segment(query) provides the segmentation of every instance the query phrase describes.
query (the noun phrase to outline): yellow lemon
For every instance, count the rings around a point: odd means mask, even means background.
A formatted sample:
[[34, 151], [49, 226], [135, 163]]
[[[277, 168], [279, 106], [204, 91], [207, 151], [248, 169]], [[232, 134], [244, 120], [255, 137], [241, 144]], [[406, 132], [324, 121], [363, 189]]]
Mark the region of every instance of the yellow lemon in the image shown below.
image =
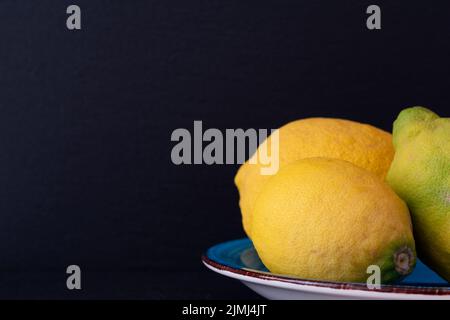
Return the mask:
[[[347, 120], [328, 118], [310, 118], [291, 122], [277, 130], [279, 143], [279, 167], [281, 168], [297, 160], [310, 157], [324, 157], [335, 158], [349, 161], [376, 174], [380, 178], [384, 179], [393, 158], [394, 152], [391, 134], [369, 125]], [[241, 166], [235, 178], [235, 183], [238, 188], [240, 196], [239, 202], [243, 219], [243, 225], [247, 234], [251, 237], [253, 210], [254, 203], [264, 185], [271, 176], [261, 174], [261, 170], [265, 165], [259, 161], [257, 151], [249, 160]], [[257, 149], [270, 150], [271, 136]]]
[[326, 158], [308, 158], [296, 162], [283, 168], [266, 183], [256, 201], [252, 233], [252, 240], [263, 263], [273, 273], [290, 275], [302, 278], [336, 281], [364, 282], [368, 276], [367, 271], [369, 266], [378, 266], [381, 271], [381, 282], [386, 283], [411, 272], [415, 265], [415, 248], [409, 211], [406, 205], [387, 184], [374, 174], [369, 172], [346, 161]]

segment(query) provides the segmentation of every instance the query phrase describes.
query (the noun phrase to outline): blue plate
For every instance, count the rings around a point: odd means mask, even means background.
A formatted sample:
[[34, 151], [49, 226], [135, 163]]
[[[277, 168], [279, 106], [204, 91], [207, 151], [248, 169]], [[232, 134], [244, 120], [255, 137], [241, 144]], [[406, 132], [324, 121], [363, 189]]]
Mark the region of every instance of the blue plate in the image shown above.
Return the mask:
[[[387, 285], [382, 285], [382, 289], [370, 289], [370, 293], [365, 283], [345, 283], [293, 278], [282, 275], [276, 275], [269, 272], [262, 263], [257, 254], [250, 239], [246, 238], [222, 243], [211, 247], [202, 258], [204, 264], [212, 270], [233, 278], [239, 279], [259, 293], [270, 298], [279, 298], [278, 293], [274, 296], [261, 291], [262, 287], [267, 286], [276, 287], [280, 285], [283, 287], [288, 286], [290, 291], [298, 289], [304, 293], [305, 286], [314, 287], [312, 291], [317, 291], [316, 288], [325, 288], [339, 290], [346, 293], [342, 296], [345, 298], [371, 298], [371, 295], [375, 294], [375, 298], [397, 298], [402, 299], [406, 297], [419, 297], [418, 294], [428, 298], [431, 296], [450, 298], [450, 284], [418, 260], [415, 270], [407, 277], [395, 284]], [[346, 294], [353, 290], [366, 292], [361, 296], [357, 294], [353, 296]], [[313, 294], [313, 298], [321, 298], [320, 293], [317, 297]], [[335, 299], [339, 294], [334, 296]], [[300, 294], [300, 298], [304, 296]], [[255, 288], [256, 283], [258, 288]]]

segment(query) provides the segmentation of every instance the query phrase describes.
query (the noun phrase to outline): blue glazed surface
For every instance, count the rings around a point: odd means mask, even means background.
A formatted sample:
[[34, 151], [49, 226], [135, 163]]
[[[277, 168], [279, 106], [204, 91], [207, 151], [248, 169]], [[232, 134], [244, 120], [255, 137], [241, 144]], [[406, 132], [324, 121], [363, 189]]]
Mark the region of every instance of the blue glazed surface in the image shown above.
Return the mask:
[[[207, 258], [217, 263], [236, 269], [249, 269], [266, 272], [268, 271], [259, 259], [250, 239], [246, 238], [225, 242], [214, 246], [209, 249], [206, 254]], [[420, 261], [418, 261], [415, 270], [398, 284], [424, 286], [439, 286], [450, 287], [449, 283], [440, 277], [434, 272]]]

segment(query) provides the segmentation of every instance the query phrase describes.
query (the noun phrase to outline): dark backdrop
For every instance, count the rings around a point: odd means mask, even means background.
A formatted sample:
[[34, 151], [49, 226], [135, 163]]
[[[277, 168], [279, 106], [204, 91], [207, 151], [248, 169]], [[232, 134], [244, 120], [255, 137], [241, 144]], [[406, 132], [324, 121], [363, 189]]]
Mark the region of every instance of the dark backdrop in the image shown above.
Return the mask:
[[[388, 130], [400, 109], [413, 105], [424, 105], [448, 116], [450, 94], [448, 78], [450, 50], [449, 40], [450, 12], [436, 1], [376, 1], [382, 7], [382, 30], [370, 31], [365, 28], [367, 1], [255, 1], [251, 0], [133, 1], [47, 1], [1, 0], [0, 8], [0, 297], [32, 298], [253, 298], [258, 297], [236, 282], [216, 275], [202, 267], [200, 256], [207, 247], [221, 241], [243, 237], [238, 206], [238, 195], [232, 181], [238, 166], [174, 166], [170, 159], [172, 130], [182, 127], [192, 130], [193, 120], [202, 120], [205, 127], [226, 128], [275, 128], [295, 119], [312, 116], [341, 117], [369, 123]], [[77, 263], [83, 270], [83, 292], [70, 292], [65, 289], [65, 267]], [[66, 7], [74, 2], [82, 8], [82, 31], [66, 30]]]

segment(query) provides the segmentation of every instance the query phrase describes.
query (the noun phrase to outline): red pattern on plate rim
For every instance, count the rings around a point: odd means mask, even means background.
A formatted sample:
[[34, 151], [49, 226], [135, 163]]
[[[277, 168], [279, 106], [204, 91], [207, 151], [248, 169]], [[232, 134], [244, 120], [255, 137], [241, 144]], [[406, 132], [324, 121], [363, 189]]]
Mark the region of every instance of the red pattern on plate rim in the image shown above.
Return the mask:
[[347, 290], [353, 290], [389, 293], [416, 294], [429, 295], [440, 295], [438, 296], [450, 295], [450, 288], [426, 287], [417, 287], [402, 285], [403, 286], [385, 285], [381, 285], [381, 289], [369, 289], [365, 284], [359, 283], [344, 283], [325, 281], [316, 281], [312, 280], [296, 279], [284, 276], [262, 273], [255, 271], [234, 268], [221, 264], [210, 259], [207, 256], [203, 255], [201, 260], [205, 263], [217, 269], [235, 273], [241, 275], [248, 276], [260, 279], [278, 281], [288, 283], [311, 286]]

